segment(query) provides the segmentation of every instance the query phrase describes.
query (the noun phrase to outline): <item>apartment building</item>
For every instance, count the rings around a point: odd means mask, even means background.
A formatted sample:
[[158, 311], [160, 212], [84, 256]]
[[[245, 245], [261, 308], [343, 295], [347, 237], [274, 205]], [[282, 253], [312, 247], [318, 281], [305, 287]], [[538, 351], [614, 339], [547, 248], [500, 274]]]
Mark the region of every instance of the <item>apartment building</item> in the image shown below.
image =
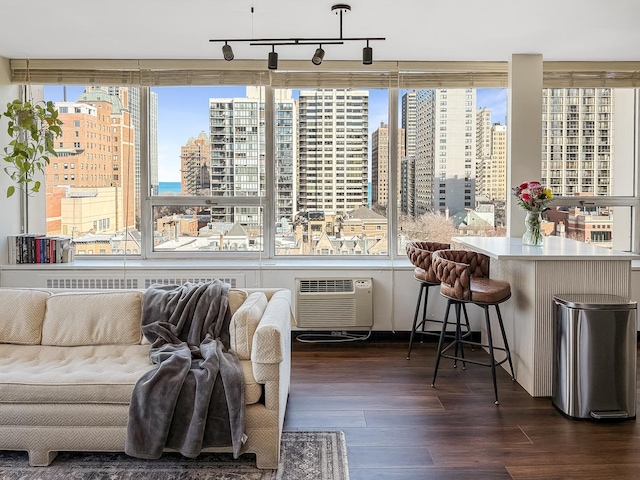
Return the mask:
[[[263, 88], [258, 87], [246, 87], [246, 96], [234, 98], [209, 98], [209, 116], [211, 163], [211, 196], [231, 196], [235, 197], [264, 195], [265, 181], [265, 113]], [[289, 90], [283, 89], [278, 91], [276, 112], [278, 137], [275, 144], [276, 172], [276, 218], [286, 217], [290, 218], [293, 214], [294, 190], [293, 168], [295, 155], [294, 114], [294, 101]], [[261, 224], [261, 213], [259, 208], [254, 207], [212, 208], [212, 218], [218, 222], [237, 223], [253, 226]]]
[[436, 211], [452, 215], [474, 207], [475, 203], [476, 141], [476, 89], [440, 89], [420, 90], [416, 91], [416, 124], [415, 199], [415, 216], [420, 215], [429, 211]]
[[400, 169], [401, 192], [400, 199], [400, 211], [405, 214], [414, 215], [415, 191], [415, 167], [416, 133], [417, 129], [416, 120], [416, 91], [410, 91], [402, 94], [401, 121], [401, 127], [405, 133], [405, 156], [399, 157]]
[[55, 140], [57, 154], [46, 168], [47, 200], [47, 233], [73, 236], [99, 232], [114, 232], [134, 225], [135, 219], [133, 201], [127, 203], [124, 198], [133, 199], [134, 191], [133, 160], [133, 131], [128, 109], [119, 97], [99, 89], [90, 89], [79, 96], [76, 102], [57, 102], [56, 107], [60, 118], [69, 128], [63, 129], [63, 135]]
[[369, 92], [364, 90], [338, 89], [316, 89], [314, 90], [301, 90], [299, 96], [299, 154], [298, 177], [299, 198], [298, 205], [299, 210], [321, 210], [327, 212], [345, 213], [368, 204], [368, 118]]
[[477, 110], [476, 119], [476, 159], [477, 163], [476, 172], [476, 194], [484, 200], [495, 202], [505, 202], [507, 194], [506, 180], [507, 136], [506, 126], [492, 123], [491, 111], [487, 108]]
[[[389, 170], [390, 166], [389, 159], [389, 129], [387, 123], [381, 122], [380, 127], [372, 133], [371, 148], [371, 197], [373, 205], [386, 206], [388, 203], [389, 193]], [[405, 158], [405, 133], [404, 129], [398, 129], [397, 159]], [[401, 201], [402, 190], [403, 186], [402, 181], [401, 163], [397, 164], [397, 194], [398, 202]]]
[[196, 137], [189, 138], [186, 144], [181, 147], [180, 160], [181, 158], [181, 177], [182, 193], [186, 195], [210, 195], [211, 189], [210, 141], [206, 133], [203, 131]]

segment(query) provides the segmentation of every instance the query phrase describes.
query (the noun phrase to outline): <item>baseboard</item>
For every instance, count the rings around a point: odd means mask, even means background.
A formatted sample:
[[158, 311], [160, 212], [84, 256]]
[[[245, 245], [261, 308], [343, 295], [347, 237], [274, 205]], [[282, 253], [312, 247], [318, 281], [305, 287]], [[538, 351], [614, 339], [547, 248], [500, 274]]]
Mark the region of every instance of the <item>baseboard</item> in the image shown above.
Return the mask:
[[[360, 330], [356, 331], [343, 330], [335, 331], [328, 330], [320, 331], [316, 330], [302, 331], [292, 331], [292, 341], [311, 341], [319, 343], [332, 343], [347, 339], [354, 340], [352, 343], [362, 342], [385, 343], [397, 343], [408, 344], [411, 333], [410, 331], [373, 331], [369, 332]], [[426, 334], [417, 333], [414, 337], [414, 342], [430, 343], [429, 342], [437, 343], [439, 339], [439, 332], [431, 331]], [[481, 331], [472, 331], [471, 340], [478, 342], [480, 341]]]

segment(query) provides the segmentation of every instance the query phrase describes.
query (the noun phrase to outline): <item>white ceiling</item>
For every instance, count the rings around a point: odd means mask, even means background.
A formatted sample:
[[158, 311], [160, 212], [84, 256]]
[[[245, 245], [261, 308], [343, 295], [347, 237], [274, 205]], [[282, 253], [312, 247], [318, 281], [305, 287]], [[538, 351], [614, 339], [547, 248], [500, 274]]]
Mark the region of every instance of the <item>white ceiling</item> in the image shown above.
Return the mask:
[[[339, 37], [339, 17], [331, 12], [332, 0], [113, 0], [106, 2], [93, 2], [85, 0], [0, 0], [0, 56], [11, 58], [186, 59], [221, 59], [221, 44], [209, 43], [210, 38], [244, 38]], [[343, 37], [386, 37], [386, 41], [373, 42], [374, 60], [469, 61], [506, 61], [514, 53], [540, 53], [545, 60], [560, 61], [565, 60], [640, 61], [640, 0], [438, 0], [349, 0], [352, 11], [343, 18]], [[359, 60], [364, 42], [349, 42], [344, 45], [325, 45], [326, 59]], [[232, 43], [236, 59], [266, 59], [269, 48]], [[282, 46], [277, 48], [281, 59], [310, 59], [315, 46]]]

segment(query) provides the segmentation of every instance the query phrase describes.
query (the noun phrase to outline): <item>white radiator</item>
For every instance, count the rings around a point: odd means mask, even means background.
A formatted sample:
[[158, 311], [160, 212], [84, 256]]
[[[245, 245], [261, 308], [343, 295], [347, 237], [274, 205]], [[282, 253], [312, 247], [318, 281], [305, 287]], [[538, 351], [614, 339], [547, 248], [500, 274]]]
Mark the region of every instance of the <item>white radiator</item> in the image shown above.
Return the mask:
[[371, 278], [359, 278], [296, 278], [296, 316], [297, 326], [301, 328], [318, 328], [343, 329], [349, 327], [371, 327], [373, 323], [373, 283]]
[[132, 271], [123, 276], [123, 272], [114, 273], [108, 272], [103, 273], [70, 271], [60, 272], [44, 272], [35, 270], [21, 269], [10, 274], [3, 272], [2, 287], [23, 287], [46, 288], [79, 289], [144, 289], [155, 283], [168, 285], [173, 284], [179, 285], [187, 282], [194, 283], [207, 282], [215, 279], [219, 279], [229, 284], [234, 288], [245, 288], [245, 274], [222, 272], [218, 274], [214, 272], [182, 272], [178, 273], [167, 271]]

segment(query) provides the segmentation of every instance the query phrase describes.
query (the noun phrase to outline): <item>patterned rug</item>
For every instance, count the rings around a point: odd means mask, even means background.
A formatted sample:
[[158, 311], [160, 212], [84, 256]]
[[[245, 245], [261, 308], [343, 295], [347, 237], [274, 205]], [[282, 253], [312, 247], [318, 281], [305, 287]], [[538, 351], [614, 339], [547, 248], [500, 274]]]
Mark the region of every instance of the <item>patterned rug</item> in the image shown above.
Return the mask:
[[248, 454], [234, 460], [231, 454], [202, 454], [196, 459], [188, 459], [179, 454], [167, 453], [157, 460], [143, 460], [130, 457], [122, 453], [95, 453], [61, 452], [48, 467], [29, 467], [27, 452], [0, 451], [0, 479], [5, 480], [196, 480], [349, 480], [345, 438], [343, 432], [283, 432], [281, 455], [278, 470], [260, 470], [255, 467], [255, 455]]

